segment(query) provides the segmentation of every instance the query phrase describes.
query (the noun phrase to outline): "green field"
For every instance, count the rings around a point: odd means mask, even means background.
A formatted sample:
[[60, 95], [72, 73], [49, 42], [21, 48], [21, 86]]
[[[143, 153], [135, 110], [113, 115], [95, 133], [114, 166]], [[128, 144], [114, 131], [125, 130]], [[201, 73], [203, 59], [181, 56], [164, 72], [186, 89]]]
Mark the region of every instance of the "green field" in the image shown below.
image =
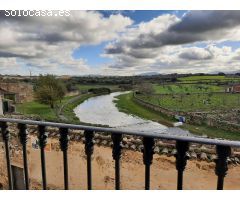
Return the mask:
[[185, 81], [200, 80], [207, 80], [205, 79], [218, 80], [228, 79], [231, 77], [219, 76], [189, 76], [187, 77], [179, 78], [179, 80]]
[[184, 93], [199, 93], [216, 92], [223, 92], [225, 89], [226, 88], [222, 86], [203, 84], [173, 84], [165, 85], [153, 84], [154, 93], [159, 94], [167, 94]]
[[[120, 95], [116, 98], [119, 99], [115, 101], [117, 106], [120, 111], [130, 114], [133, 114], [142, 118], [158, 122], [168, 126], [171, 126], [175, 120], [164, 115], [158, 113], [142, 106], [134, 102], [132, 92], [127, 94]], [[188, 124], [184, 124], [181, 128], [188, 130], [192, 133], [194, 134], [201, 135], [206, 135], [213, 138], [223, 138], [233, 140], [240, 140], [240, 134], [235, 132], [226, 131], [214, 128], [215, 127], [201, 126], [197, 126]]]
[[154, 95], [150, 96], [142, 95], [136, 95], [140, 98], [152, 104], [169, 109], [175, 111], [201, 111], [222, 110], [228, 110], [234, 108], [239, 108], [240, 106], [240, 94], [222, 93], [212, 93], [214, 94], [208, 93], [210, 94], [193, 94], [185, 95], [181, 94], [167, 95]]
[[56, 121], [57, 119], [56, 110], [52, 109], [51, 109], [49, 105], [42, 104], [35, 101], [31, 101], [33, 102], [27, 102], [22, 104], [18, 104], [16, 107], [16, 111], [27, 116], [31, 115], [32, 116], [51, 121]]
[[191, 76], [179, 78], [179, 80], [184, 81], [190, 81], [197, 80], [195, 81], [202, 80], [239, 80], [240, 78], [239, 76], [239, 78], [237, 77], [232, 77], [220, 76], [216, 75], [212, 76], [207, 75], [205, 76]]
[[[60, 102], [58, 102], [54, 109], [51, 109], [49, 105], [42, 104], [35, 101], [30, 102], [26, 102], [22, 104], [18, 104], [16, 108], [17, 112], [21, 113], [27, 116], [31, 116], [30, 115], [40, 119], [43, 119], [48, 121], [52, 121], [59, 122], [61, 121], [57, 114], [60, 107], [71, 99], [75, 97], [76, 96], [67, 96]], [[82, 102], [88, 98], [92, 96], [92, 94], [84, 94], [86, 95], [82, 95], [76, 102], [69, 104], [66, 105], [63, 109], [63, 114], [68, 120], [68, 122], [79, 122], [79, 120], [77, 120], [74, 113], [73, 112], [74, 107], [75, 107]]]
[[205, 76], [190, 76], [186, 77], [178, 78], [178, 81], [185, 82], [206, 82], [204, 83], [211, 82], [240, 82], [240, 77], [234, 77], [218, 76], [217, 75], [211, 76], [207, 75]]

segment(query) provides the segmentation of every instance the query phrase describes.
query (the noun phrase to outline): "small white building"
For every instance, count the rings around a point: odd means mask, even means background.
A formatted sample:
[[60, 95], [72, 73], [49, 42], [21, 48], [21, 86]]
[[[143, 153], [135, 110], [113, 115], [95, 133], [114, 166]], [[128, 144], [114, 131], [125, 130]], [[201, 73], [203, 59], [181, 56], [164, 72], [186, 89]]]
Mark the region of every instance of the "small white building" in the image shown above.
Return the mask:
[[3, 115], [3, 102], [1, 94], [0, 97], [0, 115]]

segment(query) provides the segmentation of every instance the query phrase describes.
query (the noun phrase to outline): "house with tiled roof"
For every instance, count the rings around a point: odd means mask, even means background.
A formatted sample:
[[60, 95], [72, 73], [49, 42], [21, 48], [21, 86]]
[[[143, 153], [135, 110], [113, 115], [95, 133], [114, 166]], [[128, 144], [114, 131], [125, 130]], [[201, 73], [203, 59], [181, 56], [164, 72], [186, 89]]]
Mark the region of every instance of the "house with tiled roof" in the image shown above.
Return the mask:
[[240, 93], [240, 84], [236, 84], [232, 86], [227, 88], [226, 89], [225, 91], [229, 93]]

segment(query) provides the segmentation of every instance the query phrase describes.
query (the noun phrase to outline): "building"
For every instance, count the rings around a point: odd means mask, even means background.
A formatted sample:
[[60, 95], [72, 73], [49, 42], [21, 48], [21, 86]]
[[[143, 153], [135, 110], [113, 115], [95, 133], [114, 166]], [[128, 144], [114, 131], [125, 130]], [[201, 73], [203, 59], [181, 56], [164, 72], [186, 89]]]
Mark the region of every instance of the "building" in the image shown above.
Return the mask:
[[0, 87], [0, 94], [2, 97], [2, 99], [6, 99], [11, 100], [14, 102], [16, 101], [16, 93], [10, 92], [9, 92], [5, 90]]
[[1, 93], [4, 97], [4, 99], [8, 99], [14, 101], [12, 102], [19, 103], [28, 102], [33, 100], [33, 86], [30, 84], [19, 82], [0, 82], [0, 95]]
[[15, 108], [14, 103], [16, 103], [16, 94], [14, 93], [8, 92], [0, 88], [0, 115], [2, 115], [6, 113], [10, 113], [15, 112]]
[[235, 84], [237, 85], [234, 85], [230, 87], [226, 88], [226, 90], [224, 90], [228, 93], [240, 93], [240, 84]]

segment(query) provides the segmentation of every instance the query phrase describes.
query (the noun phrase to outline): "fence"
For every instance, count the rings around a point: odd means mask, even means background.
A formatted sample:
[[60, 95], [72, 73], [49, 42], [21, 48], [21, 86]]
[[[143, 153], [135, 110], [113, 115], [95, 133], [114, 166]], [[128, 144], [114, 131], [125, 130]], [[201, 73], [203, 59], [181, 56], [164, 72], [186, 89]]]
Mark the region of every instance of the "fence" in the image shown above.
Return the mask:
[[217, 189], [223, 189], [224, 182], [224, 178], [227, 174], [228, 168], [227, 158], [230, 156], [232, 147], [240, 148], [240, 142], [236, 141], [232, 141], [193, 137], [179, 136], [142, 132], [122, 131], [111, 128], [107, 128], [88, 126], [68, 124], [25, 120], [2, 118], [0, 118], [0, 123], [1, 133], [4, 141], [7, 166], [8, 181], [9, 189], [13, 189], [11, 162], [9, 154], [9, 141], [10, 133], [8, 129], [8, 124], [10, 123], [17, 124], [18, 130], [18, 134], [22, 147], [24, 172], [25, 188], [29, 189], [28, 161], [27, 160], [27, 136], [28, 138], [27, 125], [33, 125], [38, 126], [41, 162], [42, 184], [42, 189], [47, 189], [47, 183], [45, 159], [45, 151], [44, 151], [48, 137], [46, 133], [46, 127], [54, 127], [59, 129], [59, 141], [62, 153], [63, 153], [64, 179], [64, 189], [69, 189], [68, 162], [68, 151], [69, 133], [70, 129], [77, 130], [84, 130], [85, 142], [85, 151], [87, 162], [87, 181], [88, 189], [92, 189], [92, 174], [91, 159], [94, 149], [93, 137], [96, 132], [101, 133], [110, 133], [113, 142], [112, 151], [112, 156], [115, 163], [115, 189], [120, 189], [120, 183], [121, 179], [120, 172], [120, 165], [122, 145], [122, 135], [129, 135], [142, 137], [143, 145], [143, 163], [145, 166], [145, 189], [150, 189], [150, 175], [151, 167], [154, 151], [154, 139], [171, 140], [176, 141], [176, 147], [177, 151], [176, 158], [176, 169], [178, 173], [177, 178], [177, 189], [183, 189], [183, 176], [184, 170], [187, 164], [188, 157], [187, 153], [192, 142], [193, 143], [215, 145], [217, 157], [216, 161], [215, 172], [218, 178], [217, 183]]

